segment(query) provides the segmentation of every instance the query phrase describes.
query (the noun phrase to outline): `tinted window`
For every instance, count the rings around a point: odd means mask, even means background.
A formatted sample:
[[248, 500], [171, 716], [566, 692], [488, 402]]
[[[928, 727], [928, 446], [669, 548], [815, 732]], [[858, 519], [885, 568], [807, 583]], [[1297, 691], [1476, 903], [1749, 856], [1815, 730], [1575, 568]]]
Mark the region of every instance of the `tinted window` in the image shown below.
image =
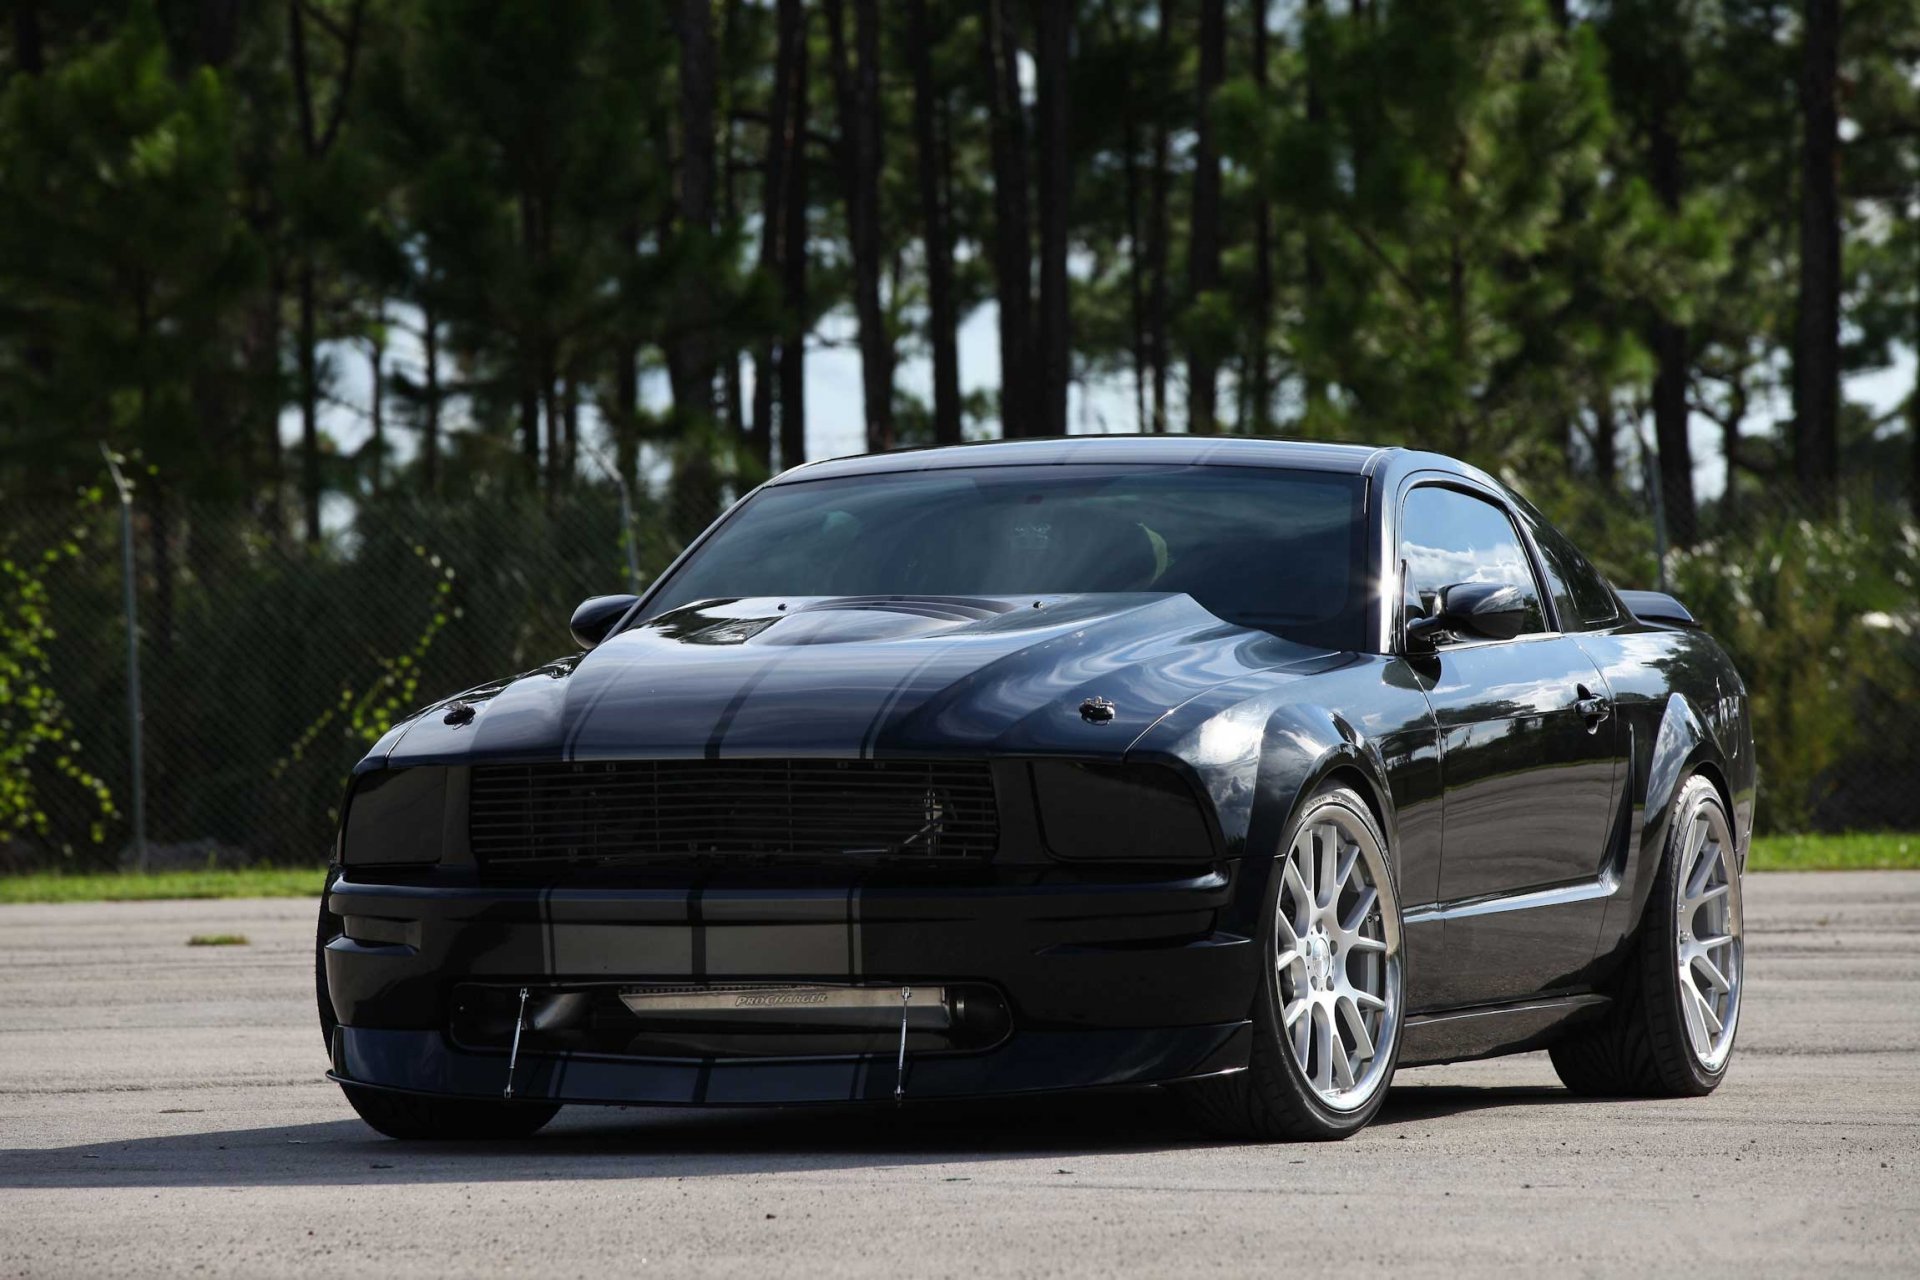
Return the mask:
[[1607, 626], [1618, 620], [1619, 612], [1613, 596], [1598, 572], [1570, 540], [1535, 511], [1524, 505], [1521, 510], [1540, 553], [1550, 580], [1562, 628], [1568, 630]]
[[770, 486], [721, 526], [649, 603], [649, 616], [699, 600], [755, 596], [940, 595], [1019, 595], [1059, 593], [1184, 592], [1223, 619], [1326, 648], [1361, 647], [1365, 576], [1361, 477], [1340, 474], [1234, 467], [1030, 466], [878, 474]]
[[1430, 615], [1444, 587], [1463, 582], [1498, 582], [1516, 586], [1528, 602], [1529, 616], [1522, 633], [1546, 630], [1537, 586], [1512, 520], [1501, 508], [1464, 492], [1436, 486], [1422, 486], [1409, 493], [1402, 510], [1399, 554], [1406, 567], [1403, 582], [1405, 615], [1410, 618]]

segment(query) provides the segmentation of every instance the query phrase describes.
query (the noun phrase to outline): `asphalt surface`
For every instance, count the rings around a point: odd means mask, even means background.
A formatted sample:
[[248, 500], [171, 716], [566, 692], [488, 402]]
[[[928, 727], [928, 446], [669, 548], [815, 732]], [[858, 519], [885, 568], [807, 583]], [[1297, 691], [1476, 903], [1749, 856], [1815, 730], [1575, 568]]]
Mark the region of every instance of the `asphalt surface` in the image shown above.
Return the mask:
[[[1618, 1274], [1660, 1268], [1697, 1276], [1920, 1271], [1920, 872], [1755, 876], [1748, 881], [1749, 983], [1735, 1063], [1724, 1086], [1708, 1100], [1585, 1102], [1560, 1090], [1544, 1055], [1404, 1072], [1373, 1127], [1340, 1145], [1220, 1146], [1195, 1137], [1158, 1093], [874, 1111], [696, 1113], [574, 1108], [530, 1142], [480, 1146], [394, 1144], [364, 1129], [327, 1082], [311, 997], [312, 904], [282, 901], [0, 907], [0, 1275], [286, 1275], [321, 1276], [697, 1274], [1323, 1274], [1356, 1267], [1419, 1274], [1536, 1270]], [[247, 947], [187, 947], [192, 934], [245, 933]]]

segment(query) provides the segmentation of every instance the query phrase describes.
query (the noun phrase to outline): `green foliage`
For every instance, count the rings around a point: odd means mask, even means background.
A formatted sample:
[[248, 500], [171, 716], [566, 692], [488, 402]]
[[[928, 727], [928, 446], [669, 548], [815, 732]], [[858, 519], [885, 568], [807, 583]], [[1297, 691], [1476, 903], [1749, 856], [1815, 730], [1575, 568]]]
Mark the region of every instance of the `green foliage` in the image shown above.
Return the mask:
[[46, 872], [17, 875], [0, 875], [0, 904], [274, 897], [318, 898], [326, 874], [317, 863], [309, 867], [257, 867], [235, 870], [134, 873], [92, 873]]
[[1760, 762], [1759, 819], [1769, 831], [1803, 831], [1815, 824], [1825, 803], [1854, 781], [1847, 766], [1862, 757], [1870, 766], [1886, 764], [1877, 754], [1906, 740], [1908, 714], [1920, 698], [1920, 527], [1892, 519], [1864, 517], [1849, 510], [1830, 522], [1788, 517], [1760, 524], [1747, 538], [1713, 538], [1688, 551], [1673, 553], [1669, 567], [1675, 590], [1731, 653], [1748, 689]]
[[1749, 855], [1748, 871], [1920, 870], [1920, 833], [1848, 833], [1844, 834], [1757, 836]]
[[[93, 845], [103, 841], [106, 823], [117, 815], [108, 785], [86, 768], [83, 744], [75, 734], [66, 706], [54, 686], [52, 653], [58, 637], [50, 609], [47, 579], [81, 554], [77, 532], [45, 550], [16, 559], [16, 548], [0, 544], [0, 844], [29, 833], [45, 838], [55, 836], [41, 789], [48, 773], [86, 795], [94, 812], [81, 829]], [[69, 855], [75, 825], [63, 824], [58, 839]], [[97, 493], [91, 505], [99, 510]]]
[[461, 611], [451, 603], [456, 572], [423, 546], [415, 546], [412, 552], [439, 576], [426, 603], [427, 620], [408, 650], [394, 656], [380, 655], [375, 673], [362, 690], [343, 686], [338, 701], [303, 731], [272, 771], [276, 779], [305, 757], [309, 749], [329, 727], [337, 727], [349, 745], [362, 749], [370, 747], [394, 724], [412, 712], [419, 700], [420, 671], [437, 636]]

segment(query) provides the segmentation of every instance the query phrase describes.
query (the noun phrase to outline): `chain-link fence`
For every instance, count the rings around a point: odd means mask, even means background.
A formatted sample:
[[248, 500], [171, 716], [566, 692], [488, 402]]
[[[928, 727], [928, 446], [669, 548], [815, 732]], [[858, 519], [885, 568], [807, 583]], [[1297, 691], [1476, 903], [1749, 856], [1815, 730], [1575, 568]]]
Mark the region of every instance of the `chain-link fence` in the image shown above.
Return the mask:
[[[644, 501], [627, 518], [613, 489], [583, 485], [558, 496], [428, 502], [394, 498], [363, 501], [319, 549], [264, 531], [276, 522], [242, 509], [137, 496], [130, 513], [141, 658], [146, 832], [151, 866], [313, 861], [324, 855], [348, 768], [390, 722], [423, 703], [570, 651], [566, 620], [578, 600], [654, 576], [718, 500], [709, 494], [698, 513]], [[1920, 531], [1903, 503], [1859, 500], [1818, 518], [1777, 495], [1702, 507], [1693, 544], [1667, 550], [1666, 580], [1733, 652], [1752, 694], [1762, 769], [1761, 824], [1770, 829], [1920, 829]], [[133, 795], [121, 511], [109, 491], [57, 507], [7, 508], [0, 530], [0, 867], [129, 865]], [[1661, 575], [1653, 523], [1636, 495], [1596, 502], [1536, 494], [1623, 586], [1653, 586]]]
[[[348, 768], [389, 723], [428, 701], [570, 652], [567, 620], [578, 601], [653, 576], [677, 549], [678, 539], [659, 508], [643, 504], [624, 530], [621, 504], [612, 489], [583, 487], [552, 499], [446, 502], [370, 501], [319, 549], [265, 533], [256, 513], [213, 505], [173, 506], [138, 497], [131, 510], [144, 750], [145, 829], [150, 867], [308, 861], [324, 856]], [[9, 509], [0, 536], [0, 654], [0, 766], [12, 779], [0, 796], [0, 866], [132, 864], [134, 770], [122, 564], [122, 511], [108, 494], [57, 508]]]

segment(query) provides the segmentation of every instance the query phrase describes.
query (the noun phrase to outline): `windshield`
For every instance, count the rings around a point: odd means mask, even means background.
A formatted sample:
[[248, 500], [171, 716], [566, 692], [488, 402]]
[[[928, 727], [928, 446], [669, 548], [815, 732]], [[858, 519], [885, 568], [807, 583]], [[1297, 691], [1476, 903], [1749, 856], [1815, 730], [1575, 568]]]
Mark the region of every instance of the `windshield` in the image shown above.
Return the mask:
[[875, 474], [774, 485], [761, 491], [732, 516], [677, 570], [648, 605], [648, 617], [700, 600], [762, 596], [979, 596], [1069, 593], [1184, 592], [1220, 618], [1321, 647], [1347, 649], [1360, 646], [1363, 582], [1362, 477], [1347, 474], [1240, 467], [1103, 465], [1000, 467]]

